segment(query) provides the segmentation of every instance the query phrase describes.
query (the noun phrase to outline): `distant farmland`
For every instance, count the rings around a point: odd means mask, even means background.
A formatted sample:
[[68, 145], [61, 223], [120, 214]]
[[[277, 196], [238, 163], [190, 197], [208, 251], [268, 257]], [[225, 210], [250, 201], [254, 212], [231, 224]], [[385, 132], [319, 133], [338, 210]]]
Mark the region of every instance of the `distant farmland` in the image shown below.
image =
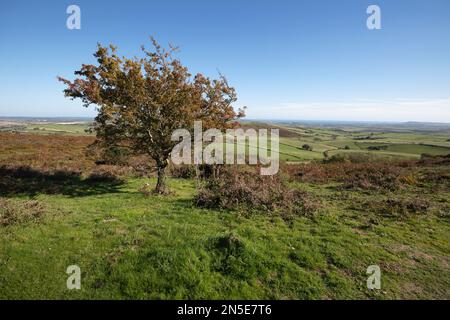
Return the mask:
[[[400, 126], [401, 130], [397, 129], [391, 125], [379, 126], [371, 128], [366, 125], [355, 124], [353, 128], [346, 124], [342, 127], [306, 126], [302, 124], [288, 124], [276, 122], [269, 123], [259, 122], [251, 122], [245, 121], [241, 127], [245, 128], [278, 128], [280, 132], [280, 159], [286, 161], [293, 162], [322, 159], [326, 157], [338, 154], [359, 153], [378, 156], [408, 158], [420, 158], [421, 154], [440, 155], [450, 154], [450, 127], [442, 125], [428, 125], [420, 124], [416, 130], [411, 124], [405, 127]], [[85, 121], [61, 118], [56, 121], [52, 120], [40, 121], [33, 120], [33, 122], [0, 120], [0, 131], [45, 134], [91, 135], [88, 130], [92, 125], [92, 121]], [[310, 145], [313, 149], [309, 151], [301, 149], [304, 144]]]

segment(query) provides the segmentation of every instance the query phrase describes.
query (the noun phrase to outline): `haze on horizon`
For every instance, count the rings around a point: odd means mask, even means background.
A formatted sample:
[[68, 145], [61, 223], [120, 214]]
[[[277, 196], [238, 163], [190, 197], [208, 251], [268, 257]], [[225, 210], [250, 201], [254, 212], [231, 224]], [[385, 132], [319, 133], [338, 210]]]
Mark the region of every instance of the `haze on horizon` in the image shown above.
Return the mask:
[[[150, 2], [80, 1], [76, 3], [81, 9], [81, 30], [66, 29], [66, 7], [73, 3], [66, 1], [43, 1], [37, 3], [20, 0], [4, 2], [0, 5], [0, 116], [63, 117], [95, 117], [94, 108], [84, 109], [79, 102], [64, 98], [62, 91], [63, 87], [56, 79], [57, 75], [72, 78], [73, 72], [83, 63], [94, 63], [93, 53], [97, 43], [118, 45], [119, 54], [129, 56], [138, 55], [141, 43], [149, 46], [148, 36], [153, 35], [163, 45], [170, 43], [180, 46], [181, 51], [177, 55], [192, 73], [202, 72], [215, 78], [219, 69], [237, 90], [239, 100], [235, 107], [248, 106], [247, 119], [307, 120], [425, 122], [450, 123], [450, 41], [450, 2], [446, 0], [427, 1], [423, 0], [376, 1], [356, 0], [342, 2], [328, 1], [281, 1], [269, 0], [245, 2], [234, 0], [222, 3], [203, 0], [188, 3], [180, 0], [169, 3]], [[366, 7], [376, 3], [381, 9], [382, 30], [368, 30], [366, 26]]]

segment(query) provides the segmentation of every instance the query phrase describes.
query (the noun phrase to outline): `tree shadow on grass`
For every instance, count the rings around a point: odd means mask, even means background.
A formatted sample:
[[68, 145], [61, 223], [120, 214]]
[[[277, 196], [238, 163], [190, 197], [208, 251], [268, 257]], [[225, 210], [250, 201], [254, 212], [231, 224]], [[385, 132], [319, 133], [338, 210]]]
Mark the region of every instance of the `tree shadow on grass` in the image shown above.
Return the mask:
[[122, 192], [118, 189], [123, 183], [123, 181], [115, 177], [107, 175], [92, 175], [87, 178], [83, 178], [80, 172], [74, 171], [61, 171], [47, 172], [33, 169], [29, 167], [25, 166], [14, 167], [10, 166], [2, 166], [0, 169], [0, 196], [14, 196], [21, 195], [34, 196], [40, 194], [57, 194], [66, 195], [72, 197], [79, 197], [109, 193], [113, 193]]

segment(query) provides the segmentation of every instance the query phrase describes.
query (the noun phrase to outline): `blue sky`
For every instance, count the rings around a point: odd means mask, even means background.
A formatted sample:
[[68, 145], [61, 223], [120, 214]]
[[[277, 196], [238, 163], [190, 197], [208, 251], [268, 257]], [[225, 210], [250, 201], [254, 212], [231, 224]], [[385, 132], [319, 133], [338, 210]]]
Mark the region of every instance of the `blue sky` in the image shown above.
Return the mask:
[[[57, 75], [70, 78], [82, 63], [92, 63], [97, 41], [103, 44], [115, 43], [122, 55], [137, 55], [141, 44], [148, 44], [148, 35], [153, 35], [162, 44], [173, 43], [182, 49], [177, 55], [194, 73], [202, 72], [215, 77], [219, 69], [237, 90], [239, 99], [236, 106], [248, 106], [248, 118], [265, 119], [431, 121], [450, 122], [450, 0], [393, 0], [291, 1], [279, 0], [239, 1], [235, 0], [133, 1], [9, 1], [1, 0], [0, 5], [0, 116], [95, 116], [94, 109], [84, 109], [79, 102], [64, 98], [62, 92], [63, 86], [55, 80]], [[382, 30], [369, 30], [366, 26], [367, 8], [371, 3], [381, 7]], [[76, 3], [81, 9], [81, 30], [66, 29], [66, 7]]]

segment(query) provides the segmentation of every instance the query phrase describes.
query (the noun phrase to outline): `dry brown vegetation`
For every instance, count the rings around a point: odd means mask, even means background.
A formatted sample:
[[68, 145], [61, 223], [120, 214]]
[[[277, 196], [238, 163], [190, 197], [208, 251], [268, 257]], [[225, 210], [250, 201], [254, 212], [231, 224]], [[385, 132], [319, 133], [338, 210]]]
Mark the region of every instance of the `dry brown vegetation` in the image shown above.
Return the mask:
[[50, 136], [36, 134], [0, 133], [0, 165], [27, 166], [37, 170], [50, 171], [65, 170], [69, 171], [88, 172], [92, 170], [95, 166], [95, 162], [87, 157], [86, 152], [87, 146], [94, 142], [95, 138], [90, 136], [79, 136], [57, 135]]
[[422, 197], [418, 196], [406, 198], [404, 197], [393, 197], [391, 196], [386, 199], [366, 201], [354, 203], [351, 208], [355, 210], [368, 210], [381, 217], [400, 219], [405, 219], [415, 215], [422, 215], [427, 214], [431, 206], [430, 201]]
[[118, 176], [130, 174], [141, 176], [149, 174], [154, 163], [152, 160], [144, 156], [137, 156], [128, 158], [124, 161], [116, 161], [110, 158], [105, 158], [105, 153], [92, 146], [95, 139], [93, 136], [84, 136], [52, 135], [50, 139], [48, 135], [21, 133], [0, 133], [0, 166], [4, 170], [12, 170], [16, 169], [20, 171], [29, 170], [53, 176], [66, 174], [71, 175], [79, 175], [85, 177], [93, 177]]
[[48, 194], [63, 194], [73, 196], [81, 196], [106, 191], [114, 191], [121, 182], [121, 177], [130, 176], [139, 176], [148, 175], [154, 169], [152, 161], [145, 157], [132, 157], [122, 164], [112, 164], [111, 159], [104, 159], [104, 153], [90, 147], [96, 138], [89, 136], [52, 135], [50, 139], [48, 135], [9, 133], [0, 133], [0, 195], [7, 196], [14, 194], [25, 194], [31, 196], [41, 193]]
[[341, 183], [340, 187], [344, 189], [357, 190], [395, 190], [410, 185], [420, 186], [426, 184], [438, 184], [442, 187], [450, 188], [449, 179], [449, 157], [434, 157], [433, 160], [386, 161], [368, 162], [364, 163], [342, 162], [320, 163], [311, 163], [296, 165], [287, 165], [283, 166], [283, 171], [289, 174], [292, 180], [297, 181], [311, 183], [325, 183], [336, 182]]
[[205, 183], [200, 189], [194, 201], [198, 206], [210, 208], [235, 209], [248, 216], [256, 211], [279, 215], [286, 220], [298, 215], [309, 215], [314, 213], [319, 207], [319, 202], [306, 192], [295, 189], [290, 187], [285, 179], [282, 175], [268, 176], [262, 176], [253, 168], [231, 168], [222, 170], [218, 176], [212, 176], [206, 179]]
[[0, 226], [6, 226], [16, 224], [20, 224], [32, 221], [32, 222], [36, 222], [41, 218], [44, 213], [44, 208], [43, 204], [38, 201], [34, 200], [20, 201], [15, 201], [8, 199], [0, 198]]

